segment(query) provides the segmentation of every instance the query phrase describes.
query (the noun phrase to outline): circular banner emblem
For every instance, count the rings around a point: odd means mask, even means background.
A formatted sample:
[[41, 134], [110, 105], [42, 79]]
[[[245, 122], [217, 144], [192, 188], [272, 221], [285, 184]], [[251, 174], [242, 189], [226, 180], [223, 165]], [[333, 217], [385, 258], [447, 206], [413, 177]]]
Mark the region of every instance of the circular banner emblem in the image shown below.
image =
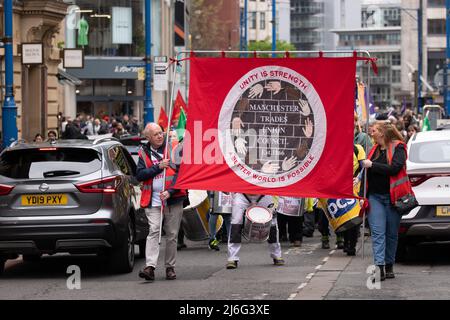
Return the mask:
[[223, 102], [218, 123], [220, 148], [228, 165], [239, 177], [252, 184], [262, 187], [271, 188], [284, 187], [298, 182], [311, 172], [319, 160], [325, 144], [326, 134], [326, 114], [321, 99], [310, 82], [303, 76], [291, 69], [279, 66], [264, 66], [252, 70], [246, 74], [233, 86]]

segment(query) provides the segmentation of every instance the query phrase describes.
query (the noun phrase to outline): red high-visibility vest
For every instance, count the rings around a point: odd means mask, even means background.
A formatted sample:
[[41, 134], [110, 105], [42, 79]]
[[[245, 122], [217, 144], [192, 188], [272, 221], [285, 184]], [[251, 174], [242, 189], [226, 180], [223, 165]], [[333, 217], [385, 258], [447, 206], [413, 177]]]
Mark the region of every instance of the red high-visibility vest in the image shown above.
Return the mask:
[[[150, 206], [152, 198], [152, 190], [153, 178], [151, 178], [145, 181], [144, 180], [141, 190], [142, 191], [141, 196], [140, 204], [141, 208], [145, 208]], [[176, 173], [174, 169], [170, 166], [166, 169], [165, 186], [164, 191], [171, 187], [174, 177]], [[146, 168], [150, 168], [153, 164], [153, 162], [149, 156], [140, 148], [138, 153], [140, 158], [144, 160]], [[170, 196], [174, 198], [188, 195], [185, 190], [179, 190], [174, 194]]]
[[[394, 204], [396, 200], [407, 194], [414, 194], [406, 171], [406, 161], [405, 164], [396, 176], [390, 176], [390, 193], [391, 203]], [[392, 160], [395, 149], [399, 144], [403, 145], [406, 153], [407, 148], [405, 143], [399, 140], [395, 140], [387, 146], [387, 161], [389, 165], [392, 163]], [[375, 144], [368, 155], [368, 159], [371, 160], [373, 155], [375, 151], [379, 145]]]

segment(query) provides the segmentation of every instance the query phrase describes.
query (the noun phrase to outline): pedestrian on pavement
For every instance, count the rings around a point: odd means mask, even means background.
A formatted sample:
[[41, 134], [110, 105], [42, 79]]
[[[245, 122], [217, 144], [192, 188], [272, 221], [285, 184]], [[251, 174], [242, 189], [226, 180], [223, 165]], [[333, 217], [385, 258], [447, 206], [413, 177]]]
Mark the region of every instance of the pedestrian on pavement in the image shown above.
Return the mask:
[[374, 126], [373, 133], [373, 137], [376, 143], [368, 155], [368, 159], [362, 161], [362, 167], [367, 168], [369, 209], [368, 219], [370, 226], [372, 240], [374, 263], [380, 269], [380, 279], [391, 278], [395, 277], [393, 269], [396, 254], [398, 239], [398, 232], [401, 216], [396, 210], [393, 205], [397, 199], [397, 190], [407, 183], [406, 167], [407, 151], [401, 135], [393, 124], [386, 121], [378, 121]]
[[[166, 277], [167, 281], [176, 279], [175, 269], [177, 250], [177, 238], [180, 227], [183, 210], [183, 203], [186, 198], [186, 191], [172, 188], [176, 181], [176, 177], [180, 164], [176, 164], [168, 158], [164, 158], [164, 149], [165, 141], [164, 134], [160, 126], [155, 123], [148, 123], [144, 130], [144, 134], [148, 141], [148, 144], [141, 147], [139, 151], [139, 157], [136, 178], [143, 183], [140, 205], [145, 211], [149, 225], [149, 232], [146, 244], [146, 265], [144, 269], [139, 272], [139, 277], [143, 278], [149, 281], [153, 281], [155, 277], [154, 271], [157, 265], [160, 248], [159, 240], [161, 223], [163, 223], [166, 239], [165, 257]], [[162, 222], [161, 211], [161, 205], [163, 209], [164, 220]], [[163, 178], [164, 170], [166, 170], [165, 184]]]
[[241, 246], [243, 222], [244, 214], [249, 207], [255, 205], [261, 206], [269, 209], [273, 213], [269, 235], [268, 239], [270, 256], [273, 260], [273, 264], [277, 266], [285, 265], [285, 261], [282, 257], [281, 246], [279, 242], [277, 220], [275, 212], [273, 208], [274, 206], [274, 198], [270, 196], [245, 194], [241, 193], [233, 193], [232, 207], [231, 228], [228, 244], [228, 261], [226, 267], [228, 269], [235, 269], [238, 267], [239, 257], [239, 253]]
[[127, 134], [128, 133], [125, 129], [122, 123], [118, 122], [117, 121], [116, 126], [115, 131], [114, 131], [112, 136], [118, 139], [122, 138], [120, 137]]
[[36, 143], [42, 143], [44, 140], [43, 136], [39, 133], [35, 135], [33, 142]]
[[362, 146], [364, 150], [369, 150], [372, 148], [373, 144], [371, 138], [368, 133], [364, 132], [360, 123], [357, 115], [355, 113], [354, 118], [354, 144], [357, 144]]
[[276, 198], [279, 201], [276, 205], [277, 219], [279, 230], [281, 240], [283, 234], [289, 241], [291, 246], [296, 247], [301, 247], [303, 238], [303, 216], [305, 204], [305, 199], [301, 198], [285, 197], [281, 196]]
[[418, 125], [413, 124], [411, 125], [407, 128], [407, 135], [405, 143], [409, 143], [408, 142], [415, 133], [419, 132], [419, 130], [417, 126]]
[[55, 131], [54, 130], [50, 130], [47, 135], [47, 141], [53, 141], [57, 140], [57, 135]]

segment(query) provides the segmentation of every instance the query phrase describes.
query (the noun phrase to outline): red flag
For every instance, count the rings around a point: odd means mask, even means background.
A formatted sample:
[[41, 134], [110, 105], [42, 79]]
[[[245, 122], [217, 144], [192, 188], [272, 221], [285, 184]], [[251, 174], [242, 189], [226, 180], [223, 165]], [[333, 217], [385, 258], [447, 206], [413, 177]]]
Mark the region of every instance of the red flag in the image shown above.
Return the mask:
[[184, 189], [213, 190], [259, 194], [325, 198], [353, 198], [352, 172], [353, 134], [356, 58], [245, 58], [194, 58], [190, 60], [190, 109], [184, 141], [183, 160], [175, 188]]
[[168, 118], [166, 113], [163, 107], [161, 107], [160, 110], [159, 118], [158, 119], [158, 123], [164, 130], [165, 131], [168, 126]]
[[174, 103], [173, 110], [171, 125], [175, 125], [175, 122], [178, 121], [180, 115], [181, 109], [182, 107], [184, 110], [186, 114], [187, 112], [187, 106], [179, 90], [178, 90], [176, 99]]

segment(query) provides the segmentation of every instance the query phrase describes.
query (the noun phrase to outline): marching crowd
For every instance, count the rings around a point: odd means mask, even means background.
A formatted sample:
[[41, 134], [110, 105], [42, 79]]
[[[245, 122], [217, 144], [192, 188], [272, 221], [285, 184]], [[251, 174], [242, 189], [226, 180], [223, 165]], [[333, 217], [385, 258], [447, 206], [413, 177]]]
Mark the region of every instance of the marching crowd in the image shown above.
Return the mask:
[[[393, 191], [392, 182], [399, 182], [405, 176], [406, 142], [415, 132], [420, 131], [424, 120], [409, 109], [402, 110], [391, 108], [382, 112], [375, 106], [375, 113], [370, 116], [368, 124], [361, 122], [355, 114], [353, 167], [355, 196], [365, 197], [370, 203], [366, 213], [372, 241], [374, 264], [378, 266], [381, 280], [395, 277], [393, 269], [397, 244], [397, 230], [402, 216], [397, 213], [393, 204], [409, 186], [401, 186]], [[149, 233], [146, 244], [146, 264], [144, 269], [139, 272], [140, 277], [150, 281], [155, 279], [154, 271], [157, 265], [160, 247], [161, 233], [164, 232], [166, 241], [165, 256], [166, 279], [171, 280], [176, 279], [175, 269], [177, 250], [185, 247], [181, 225], [183, 210], [189, 200], [187, 191], [174, 189], [180, 161], [164, 156], [165, 136], [161, 126], [155, 123], [149, 123], [142, 129], [136, 118], [125, 115], [118, 117], [102, 117], [78, 116], [73, 120], [68, 117], [62, 119], [60, 130], [60, 139], [87, 139], [87, 136], [111, 133], [115, 138], [128, 133], [137, 135], [142, 131], [143, 135], [149, 142], [140, 149], [136, 177], [142, 184], [141, 207], [145, 209], [149, 224]], [[361, 213], [367, 206], [361, 201], [348, 202], [356, 213], [349, 219], [341, 223], [330, 211], [330, 204], [341, 199], [307, 199], [232, 193], [232, 213], [214, 212], [212, 203], [215, 192], [210, 192], [211, 200], [211, 208], [208, 213], [210, 237], [208, 247], [212, 250], [219, 250], [220, 240], [227, 243], [228, 258], [226, 269], [237, 269], [242, 240], [244, 213], [255, 205], [266, 208], [271, 214], [271, 219], [267, 237], [269, 254], [275, 266], [285, 265], [282, 255], [280, 242], [289, 242], [292, 247], [301, 247], [304, 237], [312, 237], [316, 227], [321, 234], [322, 249], [330, 249], [330, 224], [336, 235], [336, 247], [343, 250], [348, 256], [355, 256], [357, 240], [360, 235]], [[169, 144], [170, 149], [182, 148], [182, 141], [178, 141], [175, 133]], [[217, 215], [222, 215], [224, 223], [220, 233], [216, 229]], [[57, 139], [56, 131], [49, 131], [47, 140]], [[43, 142], [46, 138], [37, 133], [35, 143]], [[362, 171], [367, 169], [367, 181], [364, 181]]]
[[[354, 195], [368, 198], [371, 205], [367, 206], [363, 201], [348, 199], [347, 203], [353, 211], [353, 217], [340, 223], [330, 210], [332, 202], [344, 199], [305, 199], [236, 193], [232, 193], [232, 208], [231, 213], [209, 211], [209, 219], [210, 237], [208, 246], [212, 250], [219, 250], [219, 240], [227, 243], [227, 269], [237, 269], [244, 226], [243, 222], [245, 213], [255, 206], [266, 208], [273, 214], [269, 223], [267, 239], [269, 255], [276, 267], [286, 264], [282, 256], [280, 242], [287, 241], [294, 247], [301, 247], [303, 237], [312, 237], [316, 226], [322, 235], [322, 249], [329, 249], [330, 224], [336, 233], [336, 247], [343, 250], [349, 256], [355, 256], [357, 240], [360, 235], [361, 212], [367, 208], [367, 219], [372, 241], [374, 263], [378, 268], [380, 280], [395, 278], [394, 266], [398, 237], [397, 232], [401, 217], [393, 204], [407, 192], [412, 192], [409, 181], [405, 182], [406, 144], [412, 130], [418, 131], [422, 125], [420, 117], [416, 117], [410, 109], [402, 114], [393, 108], [384, 113], [378, 112], [369, 119], [368, 130], [364, 130], [365, 125], [355, 116], [353, 167], [354, 181]], [[171, 280], [176, 279], [175, 269], [177, 240], [179, 249], [185, 247], [183, 235], [179, 236], [183, 208], [180, 204], [188, 199], [186, 191], [174, 189], [179, 163], [163, 158], [164, 134], [160, 126], [152, 122], [145, 127], [144, 134], [149, 143], [140, 150], [137, 179], [144, 183], [145, 203], [141, 202], [149, 219], [150, 231], [147, 241], [145, 268], [139, 272], [139, 276], [149, 281], [154, 281], [160, 246], [156, 239], [160, 228], [164, 229], [167, 242], [165, 256], [166, 279]], [[219, 237], [216, 228], [216, 221], [219, 214], [223, 216], [224, 223]], [[162, 173], [165, 168], [170, 170], [169, 178], [164, 180]], [[164, 212], [164, 219], [158, 218], [161, 207]], [[367, 181], [364, 181], [363, 169], [367, 170]], [[361, 185], [365, 185], [367, 190], [365, 195]]]

